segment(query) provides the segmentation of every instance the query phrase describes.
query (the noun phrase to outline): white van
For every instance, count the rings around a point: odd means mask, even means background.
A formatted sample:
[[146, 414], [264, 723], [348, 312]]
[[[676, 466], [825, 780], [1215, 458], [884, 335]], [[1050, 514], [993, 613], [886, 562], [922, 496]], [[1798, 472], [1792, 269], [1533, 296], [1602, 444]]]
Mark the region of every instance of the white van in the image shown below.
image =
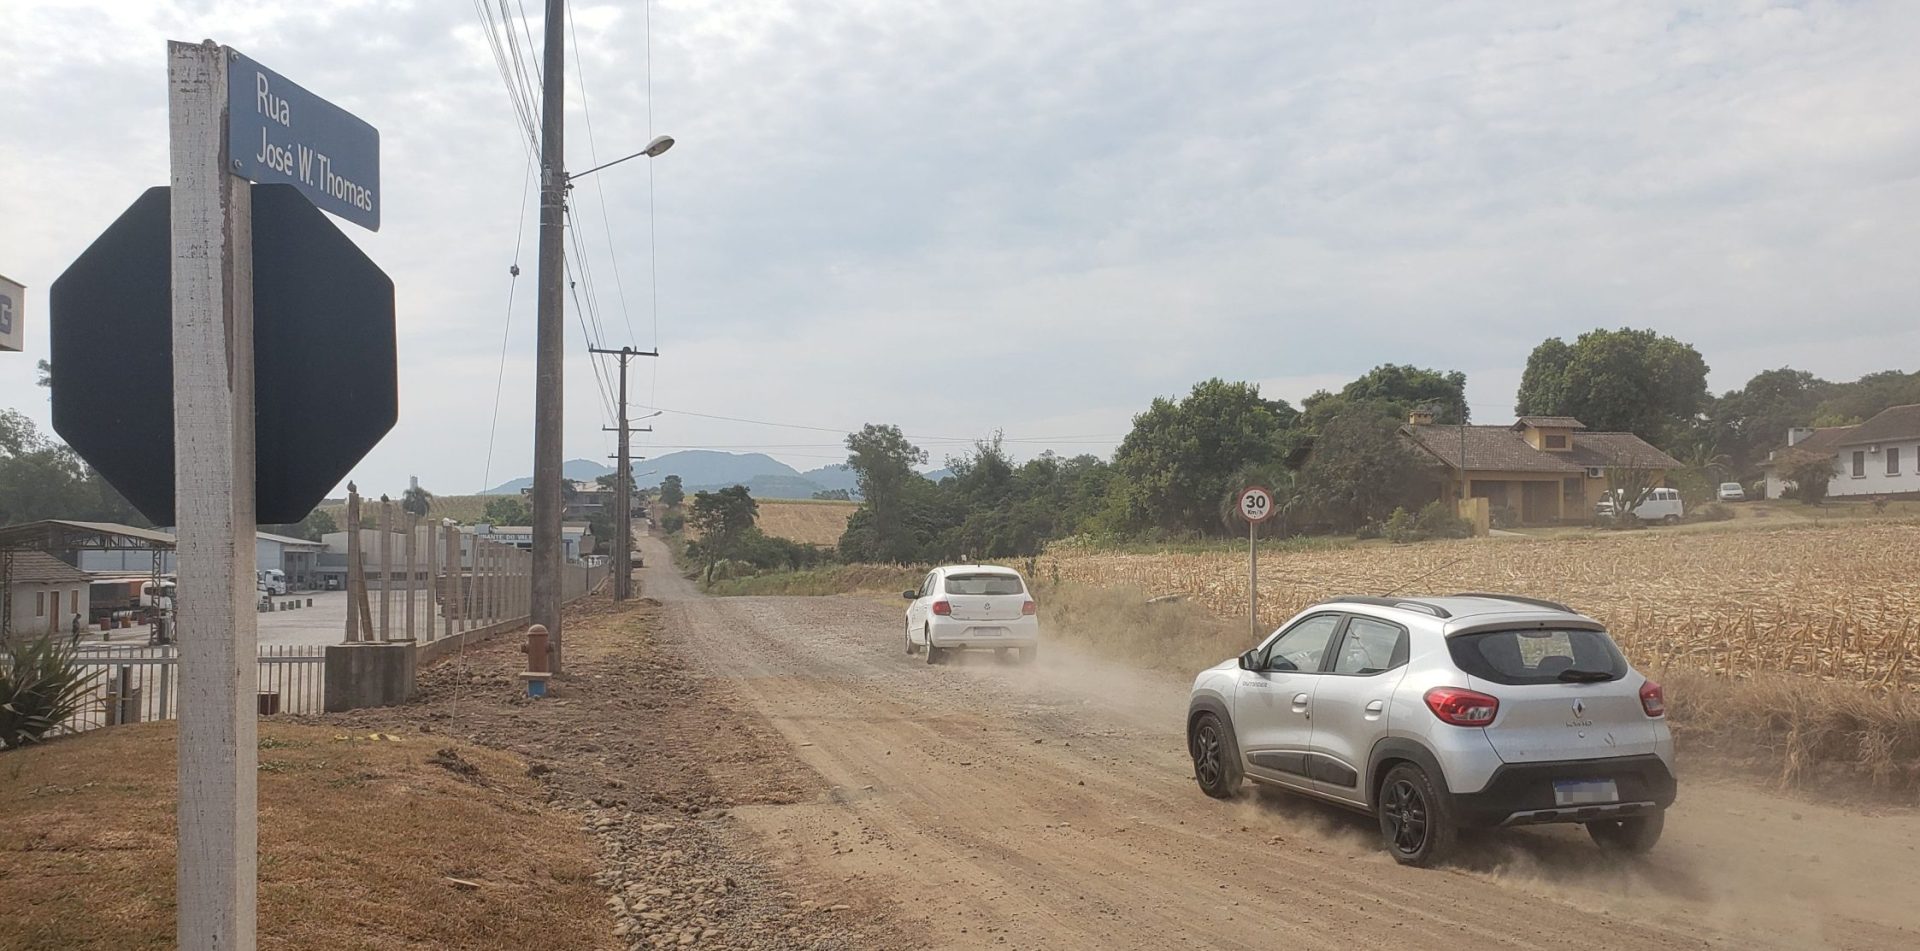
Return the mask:
[[[1678, 489], [1660, 487], [1646, 490], [1638, 503], [1631, 508], [1632, 513], [1643, 522], [1679, 523], [1684, 516], [1684, 506]], [[1618, 510], [1618, 495], [1610, 495], [1602, 498], [1596, 506], [1595, 515], [1602, 519], [1612, 519]]]
[[288, 593], [288, 587], [284, 572], [278, 569], [263, 569], [257, 571], [257, 583], [268, 595], [281, 596]]

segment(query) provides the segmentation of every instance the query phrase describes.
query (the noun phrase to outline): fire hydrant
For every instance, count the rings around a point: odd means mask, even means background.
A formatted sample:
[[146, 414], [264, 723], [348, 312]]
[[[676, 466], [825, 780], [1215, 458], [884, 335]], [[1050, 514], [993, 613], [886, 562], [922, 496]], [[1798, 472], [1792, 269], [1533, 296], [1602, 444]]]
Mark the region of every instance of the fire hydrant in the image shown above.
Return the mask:
[[527, 634], [527, 643], [524, 650], [527, 656], [527, 669], [518, 676], [527, 683], [527, 695], [532, 698], [543, 698], [547, 692], [547, 681], [550, 676], [549, 651], [549, 633], [545, 625], [535, 624], [529, 627]]

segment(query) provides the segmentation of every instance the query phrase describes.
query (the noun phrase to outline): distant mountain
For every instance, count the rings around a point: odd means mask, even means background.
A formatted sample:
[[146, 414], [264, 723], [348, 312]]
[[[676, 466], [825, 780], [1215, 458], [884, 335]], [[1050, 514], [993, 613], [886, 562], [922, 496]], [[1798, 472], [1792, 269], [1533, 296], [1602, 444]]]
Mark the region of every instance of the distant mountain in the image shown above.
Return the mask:
[[732, 453], [709, 450], [684, 450], [665, 454], [636, 464], [636, 470], [654, 473], [635, 480], [644, 485], [656, 485], [668, 475], [678, 475], [687, 489], [745, 484], [760, 476], [774, 476], [796, 479], [800, 478], [800, 473], [792, 467], [761, 453]]
[[[614, 473], [613, 467], [584, 459], [574, 459], [564, 462], [562, 470], [565, 478], [575, 481], [592, 481], [600, 476]], [[480, 494], [487, 495], [519, 495], [523, 489], [531, 488], [534, 479], [530, 476], [512, 480]]]
[[819, 485], [824, 490], [844, 489], [851, 493], [858, 491], [858, 479], [853, 470], [845, 464], [835, 464], [807, 471], [799, 474], [804, 478]]
[[937, 483], [953, 475], [952, 470], [945, 468], [940, 468], [921, 474], [930, 481]]
[[755, 499], [810, 499], [823, 489], [820, 484], [799, 476], [759, 475], [742, 482], [738, 481], [701, 485], [688, 484], [685, 488], [687, 492], [714, 491], [737, 485], [745, 485]]

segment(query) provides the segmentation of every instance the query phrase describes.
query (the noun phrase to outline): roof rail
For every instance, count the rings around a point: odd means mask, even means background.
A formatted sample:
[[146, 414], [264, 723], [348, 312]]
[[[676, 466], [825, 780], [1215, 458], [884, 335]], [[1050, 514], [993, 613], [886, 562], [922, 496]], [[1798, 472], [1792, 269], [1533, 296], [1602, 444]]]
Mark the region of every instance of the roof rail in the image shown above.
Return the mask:
[[1469, 597], [1501, 600], [1535, 606], [1568, 613], [1578, 613], [1566, 604], [1549, 600], [1505, 593], [1485, 592], [1459, 592], [1453, 597]]
[[1358, 595], [1346, 595], [1327, 598], [1327, 602], [1336, 602], [1357, 603], [1419, 611], [1441, 619], [1451, 618], [1451, 613], [1438, 606], [1415, 600], [1385, 597]]

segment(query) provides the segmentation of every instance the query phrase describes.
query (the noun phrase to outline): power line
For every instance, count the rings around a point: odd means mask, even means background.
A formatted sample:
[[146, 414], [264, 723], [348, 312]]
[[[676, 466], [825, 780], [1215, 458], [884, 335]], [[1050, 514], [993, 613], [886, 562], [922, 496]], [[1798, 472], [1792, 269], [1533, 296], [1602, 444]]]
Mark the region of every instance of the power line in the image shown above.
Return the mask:
[[[595, 175], [594, 184], [602, 215], [603, 230], [607, 240], [609, 259], [614, 275], [629, 343], [637, 346], [637, 339], [634, 335], [621, 272], [618, 263], [604, 193], [603, 178]], [[589, 148], [590, 160], [595, 167], [599, 165], [582, 62], [584, 57], [577, 33], [577, 25], [569, 2], [567, 6], [568, 26], [572, 36], [575, 51], [574, 62], [580, 92], [583, 116]]]
[[519, 261], [524, 239], [524, 225], [528, 195], [532, 178], [532, 158], [530, 154], [523, 189], [523, 196], [517, 228], [513, 262], [510, 268], [510, 284], [507, 298], [506, 317], [496, 381], [496, 389], [485, 464], [483, 468], [482, 491], [486, 489], [490, 481], [490, 467], [497, 434], [497, 426], [510, 334], [514, 295], [520, 270]]

